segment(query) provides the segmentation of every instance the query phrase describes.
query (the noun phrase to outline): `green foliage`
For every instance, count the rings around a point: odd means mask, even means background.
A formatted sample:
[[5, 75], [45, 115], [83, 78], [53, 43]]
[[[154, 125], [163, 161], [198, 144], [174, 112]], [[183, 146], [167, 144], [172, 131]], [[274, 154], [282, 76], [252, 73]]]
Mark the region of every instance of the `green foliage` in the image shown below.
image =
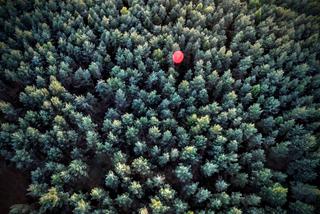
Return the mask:
[[[319, 74], [320, 30], [320, 9], [318, 0], [299, 1], [287, 0], [252, 0], [146, 1], [140, 0], [128, 1], [112, 0], [95, 2], [90, 0], [54, 1], [19, 1], [7, 0], [0, 2], [0, 155], [6, 164], [12, 164], [26, 175], [29, 184], [27, 201], [11, 207], [11, 213], [211, 213], [249, 214], [276, 213], [316, 213], [320, 208], [319, 176], [320, 78]], [[184, 51], [184, 60], [179, 66], [172, 63], [172, 53], [177, 50]]]
[[23, 214], [30, 213], [32, 211], [32, 207], [31, 209], [30, 205], [24, 204], [14, 204], [16, 205], [12, 205], [10, 208], [9, 214]]
[[263, 189], [264, 199], [273, 206], [281, 206], [286, 203], [287, 197], [288, 189], [283, 187], [281, 184], [277, 183], [275, 183], [272, 187], [264, 188]]
[[105, 179], [105, 182], [106, 186], [112, 188], [116, 188], [119, 183], [119, 179], [111, 170], [107, 175]]
[[181, 181], [184, 182], [189, 180], [192, 179], [192, 173], [190, 171], [190, 166], [187, 166], [179, 165], [175, 170], [176, 177]]
[[313, 203], [311, 202], [318, 203], [320, 200], [320, 189], [317, 187], [312, 185], [300, 183], [301, 182], [297, 182], [297, 183], [292, 185], [292, 189], [293, 195], [294, 198], [301, 201], [305, 201], [309, 203]]
[[133, 170], [138, 173], [142, 175], [146, 175], [150, 173], [150, 165], [147, 159], [142, 158], [144, 157], [140, 157], [138, 158], [133, 160], [132, 165]]
[[63, 195], [62, 195], [58, 192], [56, 188], [53, 187], [49, 189], [47, 193], [44, 194], [40, 197], [39, 202], [43, 211], [47, 210], [51, 210], [55, 208], [61, 207], [63, 204]]
[[169, 209], [169, 207], [164, 205], [163, 204], [158, 198], [152, 198], [151, 200], [150, 207], [153, 213], [157, 213], [155, 214], [162, 213], [166, 213]]
[[314, 207], [308, 204], [304, 203], [300, 201], [297, 201], [293, 203], [290, 203], [289, 208], [290, 208], [290, 212], [292, 212], [294, 214], [303, 213], [307, 214], [311, 214], [315, 212]]
[[127, 193], [123, 193], [125, 194], [120, 195], [119, 194], [115, 200], [117, 204], [121, 207], [123, 207], [127, 208], [131, 206], [132, 200]]
[[204, 175], [210, 177], [208, 176], [212, 176], [214, 173], [218, 172], [218, 165], [211, 162], [207, 162], [202, 166], [202, 170]]
[[210, 198], [211, 194], [209, 190], [201, 188], [200, 189], [196, 194], [195, 197], [196, 197], [196, 201], [199, 203], [201, 203], [205, 201]]

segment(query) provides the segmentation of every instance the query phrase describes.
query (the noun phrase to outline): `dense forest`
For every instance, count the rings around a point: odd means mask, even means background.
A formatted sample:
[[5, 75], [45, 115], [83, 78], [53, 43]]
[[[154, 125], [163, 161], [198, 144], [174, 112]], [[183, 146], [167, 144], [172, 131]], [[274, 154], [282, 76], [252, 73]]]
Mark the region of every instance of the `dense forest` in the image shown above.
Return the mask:
[[[11, 204], [10, 213], [118, 213], [257, 214], [308, 214], [319, 213], [320, 203], [320, 0], [314, 0], [80, 0], [0, 0], [0, 152], [1, 164], [20, 173], [25, 179], [24, 203]], [[180, 65], [172, 63], [172, 53], [180, 49], [186, 56]], [[6, 177], [2, 173], [0, 181], [10, 182], [16, 176]]]

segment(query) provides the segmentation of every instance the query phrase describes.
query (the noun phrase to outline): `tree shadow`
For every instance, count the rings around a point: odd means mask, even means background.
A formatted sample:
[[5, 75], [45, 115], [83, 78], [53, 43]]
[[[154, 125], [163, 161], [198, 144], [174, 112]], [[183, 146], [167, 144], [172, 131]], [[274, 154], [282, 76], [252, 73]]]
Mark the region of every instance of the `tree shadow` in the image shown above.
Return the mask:
[[28, 186], [29, 182], [29, 177], [28, 173], [25, 173], [18, 170], [14, 167], [7, 164], [6, 161], [1, 158], [0, 159], [0, 213], [4, 214], [9, 212], [10, 207], [15, 204], [21, 204], [28, 203], [28, 199], [26, 196]]

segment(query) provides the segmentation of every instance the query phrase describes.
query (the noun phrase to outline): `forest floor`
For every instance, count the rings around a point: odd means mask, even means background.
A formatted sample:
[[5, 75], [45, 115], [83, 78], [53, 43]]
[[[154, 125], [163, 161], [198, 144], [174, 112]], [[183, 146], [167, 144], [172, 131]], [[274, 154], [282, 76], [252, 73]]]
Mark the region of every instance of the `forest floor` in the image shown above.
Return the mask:
[[8, 166], [6, 162], [2, 159], [0, 159], [0, 213], [3, 214], [8, 213], [11, 206], [15, 204], [22, 204], [27, 202], [26, 191], [27, 193], [29, 175], [27, 173], [23, 173], [12, 166]]

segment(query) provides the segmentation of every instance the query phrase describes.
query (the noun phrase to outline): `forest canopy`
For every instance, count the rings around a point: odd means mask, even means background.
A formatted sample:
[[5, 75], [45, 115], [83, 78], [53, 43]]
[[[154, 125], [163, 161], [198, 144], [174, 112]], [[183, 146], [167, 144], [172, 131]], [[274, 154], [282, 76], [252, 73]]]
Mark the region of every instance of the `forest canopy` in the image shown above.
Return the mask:
[[[320, 206], [320, 0], [297, 1], [293, 0], [181, 0], [67, 0], [63, 1], [17, 0], [0, 0], [0, 155], [5, 161], [28, 175], [27, 203], [12, 206], [10, 213], [185, 213], [253, 214], [274, 213], [312, 214], [319, 212]], [[172, 63], [172, 53], [178, 50], [182, 50], [185, 56], [181, 66]]]

